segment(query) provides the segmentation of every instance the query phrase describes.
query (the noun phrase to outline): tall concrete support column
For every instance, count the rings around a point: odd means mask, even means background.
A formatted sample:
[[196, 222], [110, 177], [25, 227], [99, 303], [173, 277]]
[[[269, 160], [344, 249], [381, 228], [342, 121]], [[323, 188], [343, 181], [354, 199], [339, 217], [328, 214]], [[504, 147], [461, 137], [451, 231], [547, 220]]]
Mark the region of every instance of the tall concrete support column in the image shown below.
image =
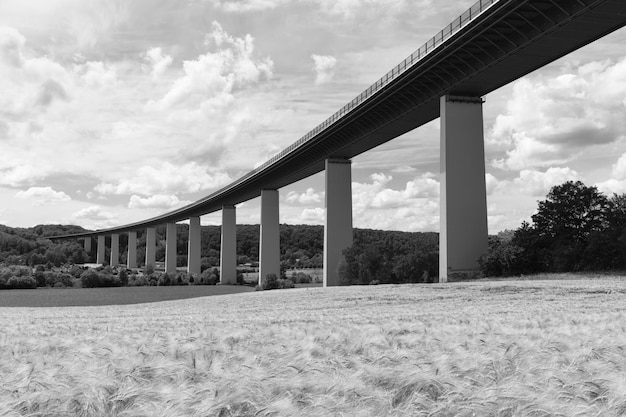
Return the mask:
[[236, 264], [237, 260], [236, 253], [236, 210], [234, 206], [224, 206], [222, 210], [221, 248], [220, 261], [220, 282], [223, 284], [236, 284]]
[[190, 217], [188, 247], [188, 263], [187, 272], [189, 273], [200, 274], [201, 270], [201, 230], [200, 217], [196, 216], [197, 217]]
[[166, 273], [176, 273], [176, 260], [177, 256], [176, 245], [176, 223], [167, 223], [166, 228], [166, 237], [165, 270]]
[[88, 253], [92, 252], [91, 251], [91, 245], [92, 243], [90, 235], [89, 237], [84, 237], [84, 251]]
[[103, 235], [99, 235], [97, 241], [97, 250], [96, 263], [99, 264], [103, 264], [105, 261], [105, 236]]
[[137, 268], [137, 231], [128, 231], [128, 239], [127, 262], [127, 268]]
[[280, 241], [279, 218], [279, 194], [278, 190], [265, 189], [261, 191], [261, 207], [259, 253], [259, 258], [260, 262], [259, 269], [259, 277], [258, 284], [261, 285], [268, 274], [274, 274], [280, 278]]
[[343, 257], [342, 251], [352, 245], [353, 241], [352, 214], [351, 171], [351, 161], [346, 159], [326, 159], [325, 184], [326, 189], [325, 198], [324, 256], [323, 265], [323, 287], [339, 285], [338, 267]]
[[119, 264], [119, 234], [112, 234], [111, 237], [110, 263], [111, 267]]
[[146, 248], [145, 265], [146, 267], [150, 266], [155, 267], [156, 263], [156, 235], [155, 228], [148, 227], [146, 231]]
[[440, 99], [441, 110], [440, 177], [440, 243], [439, 282], [447, 282], [449, 274], [475, 272], [479, 266], [477, 260], [487, 249], [488, 232], [487, 227], [487, 212], [486, 195], [482, 99], [478, 97], [465, 97], [445, 96]]

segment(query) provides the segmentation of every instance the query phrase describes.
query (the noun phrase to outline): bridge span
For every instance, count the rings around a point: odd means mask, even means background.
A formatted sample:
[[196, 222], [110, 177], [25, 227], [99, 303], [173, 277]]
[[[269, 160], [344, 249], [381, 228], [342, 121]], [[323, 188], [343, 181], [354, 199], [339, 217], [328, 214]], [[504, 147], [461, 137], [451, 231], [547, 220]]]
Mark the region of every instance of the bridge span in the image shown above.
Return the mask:
[[352, 244], [351, 158], [440, 117], [441, 124], [440, 282], [446, 282], [449, 275], [477, 269], [477, 258], [487, 249], [487, 218], [482, 105], [485, 95], [553, 61], [626, 25], [626, 0], [480, 0], [421, 47], [321, 124], [259, 167], [221, 189], [185, 207], [139, 222], [93, 232], [53, 237], [54, 239], [85, 238], [85, 250], [91, 251], [91, 237], [97, 237], [97, 263], [104, 261], [106, 235], [112, 235], [111, 265], [119, 262], [119, 233], [129, 233], [128, 266], [135, 267], [137, 230], [146, 230], [146, 264], [155, 264], [155, 226], [167, 224], [166, 255], [166, 271], [174, 271], [176, 266], [176, 222], [190, 219], [188, 262], [188, 272], [200, 273], [200, 216], [222, 210], [221, 277], [222, 283], [234, 283], [236, 278], [236, 204], [261, 196], [260, 281], [269, 273], [279, 274], [280, 261], [278, 223], [279, 204], [278, 189], [322, 171], [326, 174], [326, 214], [324, 240], [324, 286], [338, 285], [337, 267], [344, 249]]

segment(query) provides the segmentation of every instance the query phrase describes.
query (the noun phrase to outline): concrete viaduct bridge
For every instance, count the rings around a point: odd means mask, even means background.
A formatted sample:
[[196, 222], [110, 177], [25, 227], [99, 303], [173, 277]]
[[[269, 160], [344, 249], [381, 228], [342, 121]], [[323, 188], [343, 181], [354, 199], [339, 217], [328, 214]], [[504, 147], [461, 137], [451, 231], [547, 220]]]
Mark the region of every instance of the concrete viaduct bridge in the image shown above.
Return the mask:
[[279, 275], [279, 189], [324, 170], [326, 188], [324, 242], [324, 286], [338, 285], [337, 267], [344, 249], [352, 244], [351, 158], [437, 118], [441, 120], [440, 282], [446, 282], [448, 274], [477, 269], [477, 258], [487, 249], [487, 218], [482, 103], [486, 94], [626, 25], [626, 0], [480, 0], [397, 66], [314, 129], [262, 165], [220, 190], [187, 206], [144, 221], [88, 233], [58, 236], [53, 239], [85, 238], [85, 251], [91, 251], [91, 237], [97, 237], [97, 263], [103, 263], [105, 255], [105, 235], [111, 235], [111, 264], [119, 263], [119, 234], [128, 233], [128, 267], [136, 267], [137, 230], [146, 230], [146, 265], [155, 263], [155, 226], [167, 224], [165, 270], [172, 273], [176, 267], [176, 222], [189, 219], [188, 272], [200, 273], [200, 216], [222, 210], [221, 249], [221, 281], [225, 284], [236, 283], [236, 204], [261, 196], [260, 280], [271, 272]]

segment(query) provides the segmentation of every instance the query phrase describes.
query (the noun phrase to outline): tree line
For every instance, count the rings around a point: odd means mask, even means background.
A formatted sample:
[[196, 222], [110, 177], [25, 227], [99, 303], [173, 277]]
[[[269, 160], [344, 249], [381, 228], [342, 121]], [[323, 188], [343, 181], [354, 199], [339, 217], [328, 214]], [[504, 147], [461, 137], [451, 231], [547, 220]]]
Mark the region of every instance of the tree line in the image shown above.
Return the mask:
[[523, 222], [518, 229], [501, 233], [497, 236], [490, 236], [488, 252], [479, 259], [483, 273], [488, 276], [509, 276], [547, 272], [565, 272], [622, 270], [626, 269], [626, 194], [608, 197], [592, 186], [587, 186], [579, 181], [569, 181], [551, 189], [544, 200], [538, 202], [537, 212], [531, 217], [531, 222]]
[[[484, 276], [508, 276], [546, 272], [626, 270], [626, 194], [609, 197], [579, 181], [570, 181], [552, 188], [544, 200], [538, 202], [538, 207], [530, 222], [523, 222], [518, 229], [505, 231], [489, 238], [489, 250], [479, 258], [479, 263]], [[355, 229], [353, 245], [346, 249], [338, 270], [341, 284], [357, 284], [435, 282], [438, 276], [438, 233], [426, 233]], [[66, 264], [81, 264], [95, 261], [95, 239], [92, 245], [93, 253], [85, 253], [82, 242], [71, 240], [55, 243], [48, 238], [57, 235], [86, 232], [82, 227], [67, 225], [41, 225], [30, 228], [12, 228], [0, 225], [0, 266], [26, 266], [50, 269]], [[323, 226], [293, 225], [280, 225], [281, 252], [281, 270], [307, 268], [323, 268]], [[203, 226], [201, 230], [202, 246], [202, 271], [207, 271], [207, 281], [213, 282], [216, 268], [219, 264], [221, 233], [221, 226]], [[253, 267], [258, 263], [260, 225], [237, 225], [237, 259], [239, 264], [247, 264]], [[185, 266], [187, 261], [188, 225], [177, 224], [177, 266]], [[166, 231], [164, 226], [156, 228], [157, 261], [164, 260]], [[138, 239], [138, 263], [145, 263], [145, 233], [140, 233]], [[125, 264], [127, 253], [127, 234], [120, 234], [120, 262]], [[46, 283], [46, 279], [39, 279], [37, 283]]]

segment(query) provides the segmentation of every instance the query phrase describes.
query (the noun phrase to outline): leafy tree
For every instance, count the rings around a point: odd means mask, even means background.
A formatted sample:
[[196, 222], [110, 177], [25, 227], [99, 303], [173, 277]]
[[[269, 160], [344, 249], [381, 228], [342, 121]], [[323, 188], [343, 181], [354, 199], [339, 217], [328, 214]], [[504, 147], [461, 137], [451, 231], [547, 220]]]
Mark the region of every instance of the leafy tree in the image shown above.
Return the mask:
[[561, 185], [552, 188], [544, 201], [539, 202], [537, 212], [532, 218], [540, 236], [553, 238], [560, 242], [569, 241], [584, 242], [591, 233], [604, 230], [607, 225], [606, 211], [608, 204], [607, 198], [594, 187], [588, 187], [579, 181], [569, 181]]

